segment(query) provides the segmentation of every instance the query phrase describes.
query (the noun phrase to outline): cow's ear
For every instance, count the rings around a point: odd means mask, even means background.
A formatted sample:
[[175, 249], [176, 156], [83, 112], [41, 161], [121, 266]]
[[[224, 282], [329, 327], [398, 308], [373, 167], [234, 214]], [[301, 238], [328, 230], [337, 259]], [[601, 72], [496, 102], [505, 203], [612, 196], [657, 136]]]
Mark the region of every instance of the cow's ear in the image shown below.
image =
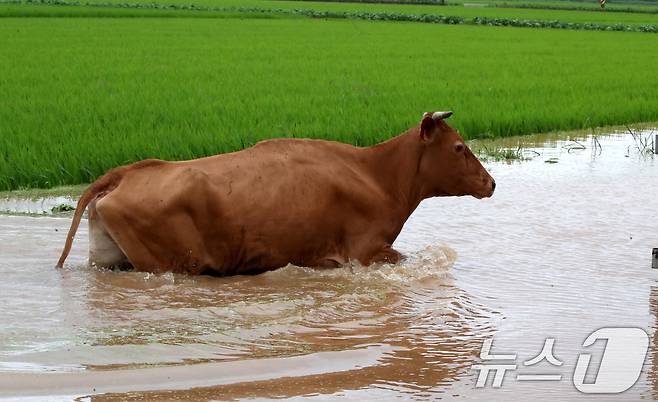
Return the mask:
[[451, 111], [443, 111], [439, 112], [424, 112], [420, 127], [420, 135], [422, 140], [427, 141], [431, 141], [440, 122], [452, 116], [453, 112]]
[[436, 127], [436, 123], [432, 117], [432, 112], [424, 112], [420, 125], [420, 134], [421, 140], [426, 141], [432, 141], [432, 135]]

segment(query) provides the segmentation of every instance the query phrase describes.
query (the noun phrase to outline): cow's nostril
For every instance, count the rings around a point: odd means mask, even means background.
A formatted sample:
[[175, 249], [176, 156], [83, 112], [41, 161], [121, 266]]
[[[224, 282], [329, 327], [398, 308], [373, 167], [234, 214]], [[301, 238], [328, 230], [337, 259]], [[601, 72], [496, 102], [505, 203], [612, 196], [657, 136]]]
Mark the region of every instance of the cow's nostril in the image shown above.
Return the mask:
[[496, 184], [495, 180], [492, 180], [492, 191], [495, 190], [496, 186]]

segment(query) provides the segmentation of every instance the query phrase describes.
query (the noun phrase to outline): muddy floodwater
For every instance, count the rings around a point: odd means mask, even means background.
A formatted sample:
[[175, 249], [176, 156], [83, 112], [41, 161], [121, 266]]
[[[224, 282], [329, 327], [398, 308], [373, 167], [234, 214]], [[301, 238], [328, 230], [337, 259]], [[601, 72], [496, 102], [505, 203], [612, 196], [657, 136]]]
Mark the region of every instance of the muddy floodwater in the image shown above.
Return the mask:
[[[636, 139], [627, 133], [572, 141], [531, 137], [518, 154], [531, 160], [485, 163], [498, 183], [493, 199], [451, 198], [425, 200], [409, 220], [394, 246], [409, 257], [400, 265], [319, 270], [290, 266], [258, 276], [221, 278], [100, 271], [86, 266], [87, 232], [83, 224], [65, 270], [54, 270], [70, 221], [69, 217], [0, 215], [0, 398], [42, 400], [206, 400], [283, 398], [321, 400], [343, 397], [359, 400], [422, 399], [501, 401], [606, 399], [631, 400], [658, 398], [658, 342], [655, 337], [658, 317], [658, 270], [651, 270], [651, 249], [658, 246], [658, 157], [641, 153]], [[601, 327], [637, 327], [649, 334], [649, 349], [638, 383], [621, 395], [587, 395], [575, 389], [572, 378], [579, 353], [588, 352], [600, 361], [604, 344], [583, 348], [584, 338]], [[493, 339], [492, 353], [517, 354], [515, 371], [508, 371], [501, 388], [476, 387], [481, 346], [486, 339]], [[522, 364], [539, 354], [546, 338], [554, 338], [554, 357], [564, 364], [557, 366], [545, 360], [529, 367]], [[560, 374], [559, 381], [520, 381], [516, 374]], [[32, 211], [28, 201], [12, 201], [23, 210]]]

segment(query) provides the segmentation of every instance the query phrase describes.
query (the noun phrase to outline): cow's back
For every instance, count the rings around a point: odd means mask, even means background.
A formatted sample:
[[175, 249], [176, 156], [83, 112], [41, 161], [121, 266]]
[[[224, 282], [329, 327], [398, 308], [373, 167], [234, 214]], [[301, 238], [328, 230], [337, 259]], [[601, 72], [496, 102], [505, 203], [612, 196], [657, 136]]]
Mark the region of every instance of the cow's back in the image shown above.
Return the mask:
[[347, 191], [352, 192], [367, 185], [368, 176], [363, 174], [364, 166], [362, 155], [362, 149], [345, 144], [319, 140], [278, 139], [265, 141], [243, 151], [190, 161], [182, 162], [183, 166], [192, 166], [206, 172], [219, 191], [224, 193], [224, 199], [241, 204], [257, 204], [264, 208], [270, 204], [280, 212], [281, 205], [298, 206], [311, 202], [316, 204], [326, 201], [338, 192]]

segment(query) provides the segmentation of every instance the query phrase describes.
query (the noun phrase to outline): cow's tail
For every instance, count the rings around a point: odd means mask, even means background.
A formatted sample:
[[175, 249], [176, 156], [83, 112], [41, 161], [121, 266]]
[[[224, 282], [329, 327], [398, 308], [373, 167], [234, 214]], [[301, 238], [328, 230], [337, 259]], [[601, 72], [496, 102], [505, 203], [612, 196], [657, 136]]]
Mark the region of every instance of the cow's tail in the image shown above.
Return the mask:
[[78, 201], [71, 226], [69, 230], [63, 251], [56, 266], [58, 268], [62, 268], [72, 246], [73, 240], [84, 212], [89, 203], [97, 196], [107, 194], [116, 188], [128, 171], [166, 164], [167, 162], [155, 159], [148, 159], [131, 164], [115, 168], [99, 178], [85, 190]]
[[65, 261], [71, 249], [73, 241], [81, 220], [83, 214], [86, 208], [91, 201], [100, 194], [109, 192], [117, 186], [122, 176], [121, 169], [116, 169], [109, 172], [94, 182], [86, 189], [78, 200], [70, 229], [67, 236], [64, 248], [56, 266], [58, 268], [62, 268]]

